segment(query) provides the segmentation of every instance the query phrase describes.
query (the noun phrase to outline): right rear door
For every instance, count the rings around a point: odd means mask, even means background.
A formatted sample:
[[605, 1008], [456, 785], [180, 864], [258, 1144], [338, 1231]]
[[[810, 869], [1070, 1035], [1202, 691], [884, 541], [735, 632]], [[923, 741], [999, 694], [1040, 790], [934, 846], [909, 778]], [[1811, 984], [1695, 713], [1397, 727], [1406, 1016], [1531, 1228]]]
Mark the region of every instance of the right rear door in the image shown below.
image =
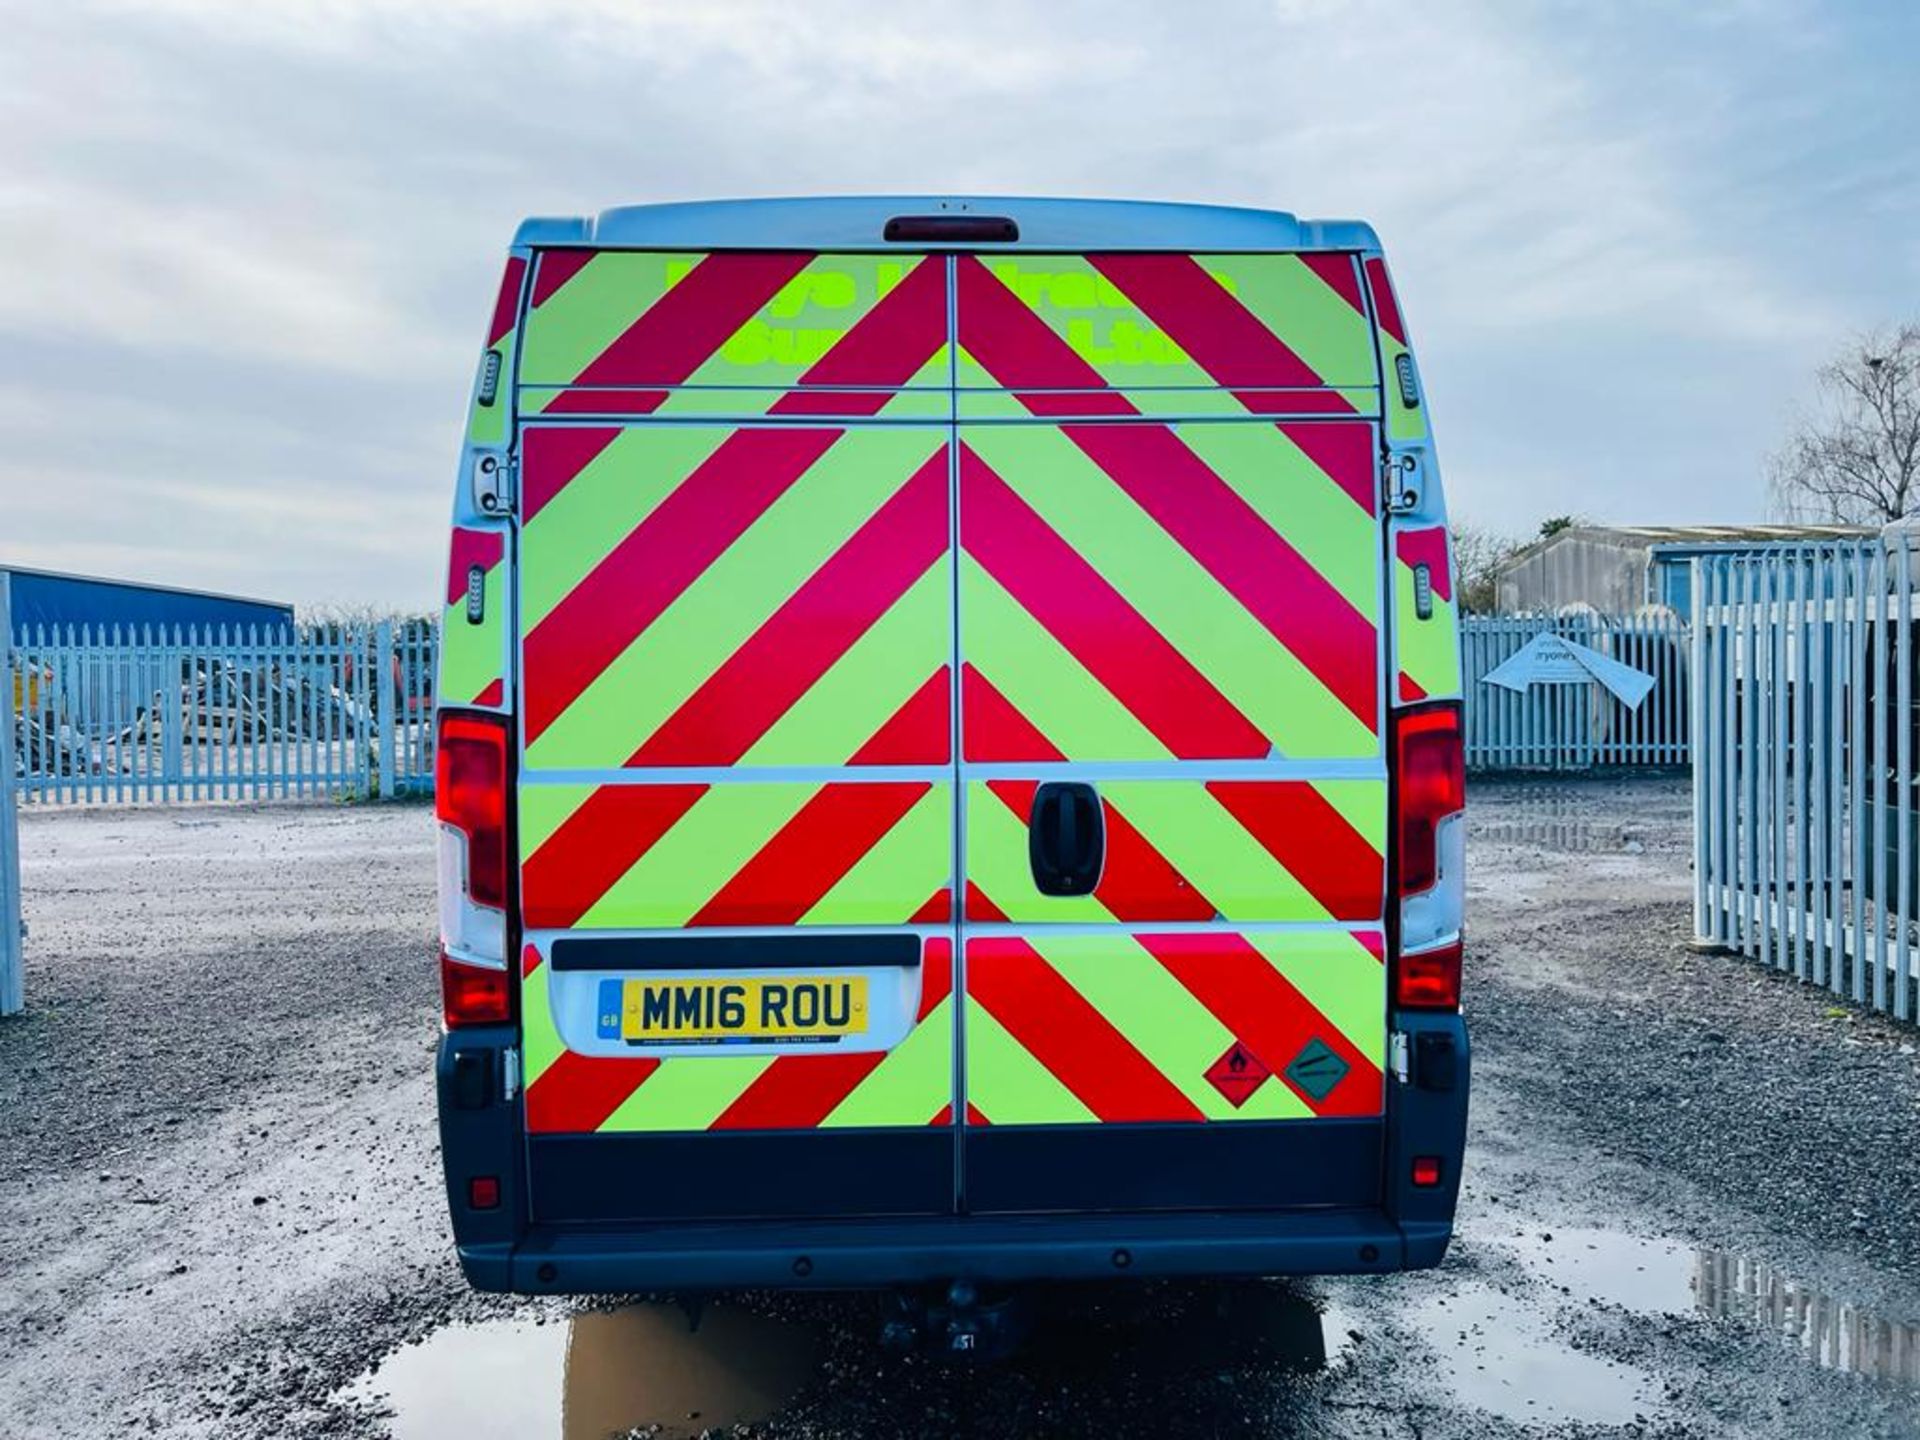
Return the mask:
[[[955, 261], [962, 858], [961, 1204], [971, 1212], [1360, 1205], [1378, 1199], [1384, 1100], [1386, 820], [1377, 364], [1354, 256], [1016, 256]], [[1095, 812], [1105, 854], [1075, 892], [1060, 853], [1082, 859]]]

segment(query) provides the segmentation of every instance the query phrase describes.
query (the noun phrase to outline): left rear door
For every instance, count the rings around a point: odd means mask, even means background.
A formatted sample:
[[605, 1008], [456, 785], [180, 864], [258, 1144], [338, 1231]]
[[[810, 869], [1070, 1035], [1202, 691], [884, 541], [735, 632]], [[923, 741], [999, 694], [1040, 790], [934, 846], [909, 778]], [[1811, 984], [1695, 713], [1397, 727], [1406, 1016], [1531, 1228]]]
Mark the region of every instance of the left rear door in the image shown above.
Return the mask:
[[521, 354], [517, 564], [521, 989], [531, 1207], [536, 1221], [606, 1223], [650, 1218], [947, 1212], [953, 1201], [954, 590], [945, 263], [905, 257], [549, 251], [537, 255]]

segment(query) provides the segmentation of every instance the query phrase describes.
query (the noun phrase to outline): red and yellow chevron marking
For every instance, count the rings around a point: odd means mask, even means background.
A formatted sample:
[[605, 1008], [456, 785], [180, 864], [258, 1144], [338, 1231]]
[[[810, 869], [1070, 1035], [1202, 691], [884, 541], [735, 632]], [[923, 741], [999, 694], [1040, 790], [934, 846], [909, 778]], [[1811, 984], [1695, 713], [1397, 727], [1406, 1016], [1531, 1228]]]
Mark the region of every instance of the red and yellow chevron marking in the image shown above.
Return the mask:
[[[444, 705], [499, 707], [504, 704], [504, 679], [506, 663], [506, 579], [504, 531], [455, 527], [452, 532], [448, 569], [446, 602], [441, 623], [436, 694]], [[467, 601], [468, 576], [475, 566], [483, 572], [482, 615], [478, 625], [469, 620]]]
[[525, 434], [520, 580], [527, 767], [532, 770], [734, 765], [943, 764], [951, 757], [947, 676], [953, 634], [946, 432], [915, 427], [761, 428], [689, 427], [530, 428]]
[[944, 938], [929, 938], [922, 947], [920, 1004], [912, 1030], [891, 1051], [742, 1056], [707, 1053], [662, 1059], [587, 1055], [567, 1050], [554, 1022], [538, 951], [529, 946], [522, 1000], [527, 1126], [532, 1133], [643, 1132], [921, 1126], [949, 1123], [953, 1098], [952, 943]]
[[[1072, 933], [974, 937], [967, 942], [966, 1078], [969, 1105], [993, 1125], [1201, 1122], [1379, 1115], [1384, 1104], [1385, 982], [1378, 931], [1234, 932], [1207, 931], [1184, 934]], [[1206, 1072], [1236, 1040], [1252, 1051], [1274, 1074], [1237, 1109], [1205, 1079]], [[1341, 1058], [1347, 1073], [1319, 1099], [1286, 1079], [1286, 1068], [1316, 1039]]]
[[1348, 423], [1220, 426], [967, 426], [961, 452], [962, 601], [966, 658], [1049, 743], [1037, 750], [1029, 733], [969, 722], [964, 728], [966, 758], [971, 761], [1325, 758], [1377, 755], [1380, 700], [1376, 521], [1337, 477], [1349, 469], [1371, 474], [1372, 428]]
[[1400, 357], [1410, 355], [1405, 328], [1384, 260], [1373, 256], [1365, 261], [1365, 272], [1372, 303], [1381, 364], [1387, 437], [1393, 442], [1414, 443], [1427, 438], [1428, 430], [1424, 406], [1410, 407], [1402, 399], [1395, 369]]
[[[1377, 413], [1375, 358], [1355, 255], [1342, 253], [1245, 255], [1118, 254], [1013, 256], [959, 260], [959, 384], [967, 391], [1127, 390], [1130, 403], [1149, 413], [1248, 415]], [[1053, 416], [1110, 413], [1079, 394], [1020, 395]], [[962, 419], [1012, 413], [991, 394], [962, 394]], [[1070, 376], [1053, 356], [1063, 351], [1078, 363]]]
[[497, 357], [497, 381], [492, 403], [480, 405], [477, 383], [474, 399], [470, 407], [467, 437], [470, 446], [505, 446], [513, 418], [512, 387], [513, 366], [518, 334], [519, 311], [528, 263], [518, 256], [510, 257], [506, 265], [489, 326], [487, 347], [482, 362], [488, 353]]
[[1017, 780], [970, 782], [967, 792], [967, 919], [1103, 923], [1132, 921], [1341, 922], [1379, 921], [1384, 887], [1384, 780], [1269, 781], [1103, 780], [1099, 788], [1106, 821], [1107, 854], [1104, 872], [1094, 894], [1081, 897], [1044, 896], [1035, 888], [1028, 859], [1027, 821], [1037, 783]]
[[521, 406], [526, 414], [868, 416], [945, 418], [949, 414], [945, 262], [939, 259], [788, 252], [665, 253], [548, 249], [537, 256], [520, 366]]
[[701, 784], [525, 785], [521, 788], [522, 910], [529, 928], [665, 928], [731, 925], [897, 925], [926, 922], [931, 912], [944, 912], [952, 880], [952, 786], [928, 781], [832, 781]]
[[[1449, 539], [1444, 526], [1397, 529], [1394, 538], [1393, 588], [1395, 597], [1398, 697], [1402, 702], [1459, 695], [1462, 689], [1457, 601], [1454, 596]], [[1427, 565], [1432, 591], [1431, 615], [1423, 620], [1418, 614], [1414, 566]]]

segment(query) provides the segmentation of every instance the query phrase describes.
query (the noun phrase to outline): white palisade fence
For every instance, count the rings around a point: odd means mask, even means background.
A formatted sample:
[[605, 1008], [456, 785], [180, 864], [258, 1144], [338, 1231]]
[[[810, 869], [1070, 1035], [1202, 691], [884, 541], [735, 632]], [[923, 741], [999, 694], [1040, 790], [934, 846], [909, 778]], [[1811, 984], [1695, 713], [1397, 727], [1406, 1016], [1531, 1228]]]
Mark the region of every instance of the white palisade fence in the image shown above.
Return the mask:
[[432, 680], [438, 633], [425, 621], [277, 628], [57, 628], [16, 635], [7, 669], [13, 779], [22, 804], [133, 803], [316, 797], [371, 798], [430, 792], [432, 785]]

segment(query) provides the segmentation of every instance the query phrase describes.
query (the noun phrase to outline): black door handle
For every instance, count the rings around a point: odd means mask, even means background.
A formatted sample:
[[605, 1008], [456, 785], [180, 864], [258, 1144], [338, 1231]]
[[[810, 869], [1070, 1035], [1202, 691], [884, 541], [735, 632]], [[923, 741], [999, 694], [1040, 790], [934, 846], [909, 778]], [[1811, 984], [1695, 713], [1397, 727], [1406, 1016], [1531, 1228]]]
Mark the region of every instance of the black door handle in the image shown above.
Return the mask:
[[1090, 894], [1098, 884], [1104, 865], [1105, 837], [1103, 809], [1093, 786], [1078, 782], [1045, 782], [1037, 786], [1029, 816], [1029, 860], [1036, 888], [1044, 895], [1069, 896]]

